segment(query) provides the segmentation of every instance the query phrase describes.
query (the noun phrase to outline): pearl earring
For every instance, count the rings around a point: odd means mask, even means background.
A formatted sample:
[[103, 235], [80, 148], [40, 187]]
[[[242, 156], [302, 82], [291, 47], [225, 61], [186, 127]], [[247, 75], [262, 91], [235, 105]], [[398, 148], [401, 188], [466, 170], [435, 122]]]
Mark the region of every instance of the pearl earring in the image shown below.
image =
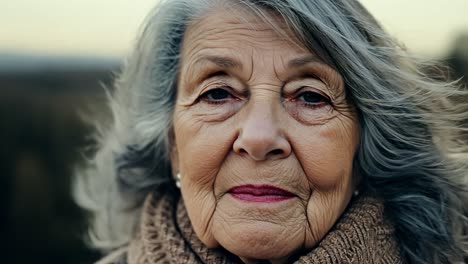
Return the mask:
[[179, 188], [180, 190], [180, 186], [181, 184], [180, 183], [181, 177], [180, 173], [177, 173], [176, 176], [175, 183], [178, 189]]
[[353, 193], [353, 194], [355, 197], [359, 195], [359, 190], [355, 190]]

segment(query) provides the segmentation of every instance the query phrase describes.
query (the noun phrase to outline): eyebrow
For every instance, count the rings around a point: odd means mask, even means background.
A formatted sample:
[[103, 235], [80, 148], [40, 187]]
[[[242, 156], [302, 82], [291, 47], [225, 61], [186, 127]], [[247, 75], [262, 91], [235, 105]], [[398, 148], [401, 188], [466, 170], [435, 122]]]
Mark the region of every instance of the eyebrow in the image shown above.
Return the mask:
[[222, 68], [242, 68], [242, 64], [238, 61], [232, 58], [227, 57], [223, 56], [208, 55], [202, 57], [197, 60], [195, 64], [199, 64], [198, 63], [207, 61], [213, 63]]
[[288, 67], [292, 68], [296, 68], [301, 67], [307, 64], [312, 63], [317, 63], [324, 64], [320, 59], [315, 56], [311, 55], [307, 55], [305, 56], [293, 59], [292, 60], [288, 62]]

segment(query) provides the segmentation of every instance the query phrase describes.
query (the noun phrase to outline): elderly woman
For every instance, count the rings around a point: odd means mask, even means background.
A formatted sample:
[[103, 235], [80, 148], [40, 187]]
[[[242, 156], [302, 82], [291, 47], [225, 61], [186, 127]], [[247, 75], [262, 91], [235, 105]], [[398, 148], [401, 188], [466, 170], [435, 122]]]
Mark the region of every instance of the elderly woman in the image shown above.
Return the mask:
[[111, 253], [99, 263], [450, 263], [463, 261], [466, 241], [463, 235], [467, 227], [466, 190], [463, 180], [467, 172], [461, 159], [467, 151], [454, 141], [458, 135], [457, 122], [464, 114], [446, 98], [463, 93], [450, 84], [437, 82], [423, 75], [419, 67], [378, 25], [369, 13], [355, 0], [174, 0], [161, 2], [148, 19], [135, 52], [124, 67], [111, 100], [113, 123], [101, 128], [97, 154], [77, 184], [79, 203], [94, 213], [90, 238], [95, 246]]

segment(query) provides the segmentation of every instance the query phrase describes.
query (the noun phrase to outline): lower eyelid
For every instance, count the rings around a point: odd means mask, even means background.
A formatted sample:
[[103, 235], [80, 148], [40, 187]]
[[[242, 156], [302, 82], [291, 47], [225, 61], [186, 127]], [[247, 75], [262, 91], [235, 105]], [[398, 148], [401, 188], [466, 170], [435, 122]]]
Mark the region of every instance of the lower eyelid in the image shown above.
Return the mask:
[[232, 101], [235, 99], [224, 99], [222, 100], [205, 100], [204, 102], [208, 103], [206, 104], [214, 105], [218, 105], [229, 104], [231, 100]]
[[292, 108], [303, 107], [311, 109], [315, 109], [324, 108], [328, 106], [332, 106], [331, 102], [330, 102], [324, 98], [324, 100], [320, 102], [314, 103], [308, 103], [295, 97], [296, 98], [285, 99], [284, 102], [285, 106], [290, 109]]
[[313, 103], [315, 104], [309, 103], [302, 103], [304, 107], [310, 108], [312, 109], [316, 109], [323, 108], [329, 105], [329, 104], [325, 102], [321, 102], [319, 103]]

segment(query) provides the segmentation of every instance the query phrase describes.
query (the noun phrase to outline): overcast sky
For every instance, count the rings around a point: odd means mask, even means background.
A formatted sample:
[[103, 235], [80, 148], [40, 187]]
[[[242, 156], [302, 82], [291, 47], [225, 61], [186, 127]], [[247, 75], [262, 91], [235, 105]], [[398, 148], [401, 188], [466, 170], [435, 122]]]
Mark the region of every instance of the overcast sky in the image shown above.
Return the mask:
[[[53, 54], [115, 56], [121, 57], [127, 54], [133, 43], [140, 24], [150, 8], [155, 4], [158, 0], [0, 0], [0, 51], [5, 50], [46, 53]], [[384, 26], [388, 30], [409, 48], [418, 53], [435, 57], [442, 56], [453, 41], [457, 34], [468, 31], [468, 0], [361, 0]]]

